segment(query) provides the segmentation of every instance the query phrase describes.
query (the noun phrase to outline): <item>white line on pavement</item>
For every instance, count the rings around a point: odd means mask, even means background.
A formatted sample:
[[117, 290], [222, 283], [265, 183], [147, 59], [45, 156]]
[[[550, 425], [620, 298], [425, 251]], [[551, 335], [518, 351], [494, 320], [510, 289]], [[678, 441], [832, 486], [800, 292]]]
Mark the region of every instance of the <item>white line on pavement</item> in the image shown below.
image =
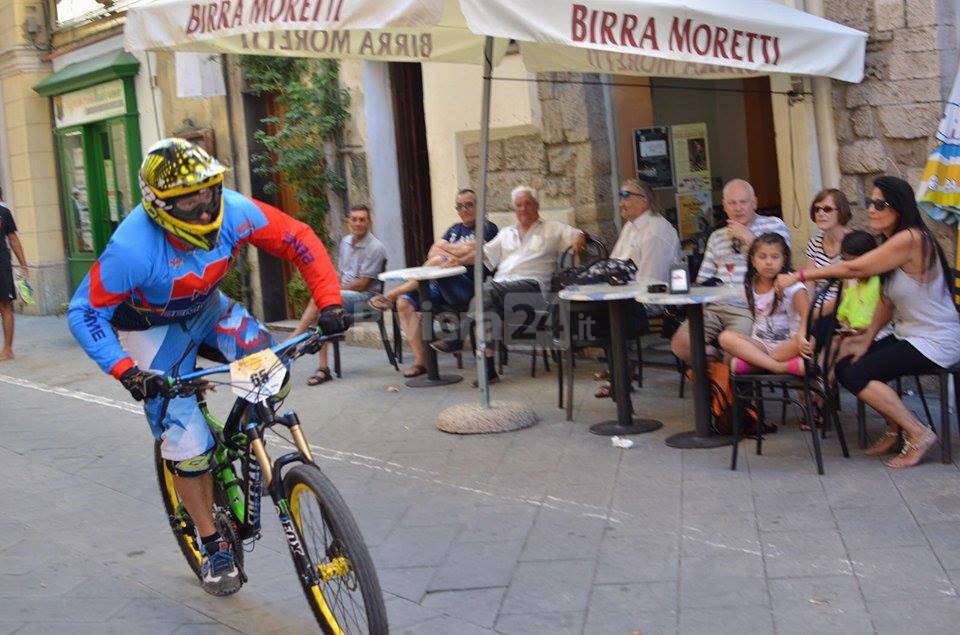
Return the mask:
[[[494, 492], [470, 486], [453, 483], [436, 478], [440, 473], [400, 464], [378, 458], [310, 444], [311, 448], [329, 460], [344, 461], [352, 465], [385, 472], [479, 495], [500, 499], [506, 501], [557, 510], [616, 523], [621, 523], [620, 519], [612, 515], [629, 517], [634, 515], [618, 510], [607, 510], [601, 507], [547, 496], [551, 503], [536, 499]], [[0, 382], [121, 410], [133, 414], [143, 416], [143, 409], [130, 403], [88, 393], [40, 383], [0, 374]], [[601, 513], [567, 509], [568, 507], [594, 509]]]

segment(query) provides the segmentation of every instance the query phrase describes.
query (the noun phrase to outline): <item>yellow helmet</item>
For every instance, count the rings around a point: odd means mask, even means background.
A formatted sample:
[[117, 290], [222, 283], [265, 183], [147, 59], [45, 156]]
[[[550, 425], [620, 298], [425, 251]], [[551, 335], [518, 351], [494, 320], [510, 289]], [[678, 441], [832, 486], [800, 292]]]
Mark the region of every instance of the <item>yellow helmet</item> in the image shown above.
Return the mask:
[[[184, 139], [172, 137], [158, 141], [149, 149], [140, 169], [139, 178], [143, 208], [151, 219], [175, 237], [187, 243], [208, 251], [216, 245], [223, 219], [223, 207], [222, 186], [225, 168], [203, 149]], [[202, 224], [197, 222], [205, 212], [209, 217], [209, 221]]]

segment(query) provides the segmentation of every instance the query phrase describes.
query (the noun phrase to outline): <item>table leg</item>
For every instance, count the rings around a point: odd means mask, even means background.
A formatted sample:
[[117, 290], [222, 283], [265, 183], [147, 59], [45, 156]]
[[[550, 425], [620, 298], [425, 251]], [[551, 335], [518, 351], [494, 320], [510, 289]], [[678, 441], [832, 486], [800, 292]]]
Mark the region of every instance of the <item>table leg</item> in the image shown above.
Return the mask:
[[455, 383], [462, 381], [463, 377], [458, 375], [440, 375], [438, 365], [437, 352], [429, 345], [434, 339], [434, 334], [432, 306], [430, 306], [429, 285], [429, 280], [420, 280], [418, 283], [420, 300], [422, 312], [424, 342], [426, 346], [427, 364], [427, 374], [412, 378], [404, 383], [409, 387], [424, 387], [444, 385]]
[[633, 419], [632, 414], [632, 407], [630, 396], [629, 366], [626, 353], [626, 343], [624, 337], [624, 303], [632, 300], [609, 301], [609, 320], [611, 336], [612, 377], [614, 393], [617, 409], [617, 420], [599, 422], [590, 427], [590, 433], [604, 436], [640, 434], [657, 430], [663, 426], [662, 422], [651, 419]]
[[732, 444], [731, 438], [727, 436], [715, 435], [710, 428], [710, 395], [708, 382], [704, 332], [703, 305], [697, 304], [688, 306], [688, 324], [691, 343], [692, 365], [694, 376], [692, 388], [694, 396], [695, 430], [674, 435], [666, 439], [666, 444], [671, 447], [690, 449], [719, 447]]

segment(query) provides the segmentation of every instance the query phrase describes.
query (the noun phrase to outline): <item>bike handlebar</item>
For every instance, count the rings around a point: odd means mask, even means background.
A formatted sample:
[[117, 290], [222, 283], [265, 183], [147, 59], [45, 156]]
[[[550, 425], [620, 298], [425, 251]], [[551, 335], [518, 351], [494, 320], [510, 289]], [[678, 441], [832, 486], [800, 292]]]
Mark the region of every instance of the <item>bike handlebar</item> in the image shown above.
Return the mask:
[[[168, 399], [178, 397], [187, 397], [195, 395], [209, 388], [211, 384], [203, 379], [211, 375], [230, 373], [230, 363], [197, 370], [180, 375], [173, 375], [165, 377], [167, 382], [160, 395]], [[304, 355], [316, 353], [324, 343], [335, 339], [343, 334], [323, 335], [317, 330], [302, 333], [270, 348], [282, 360], [292, 360]]]

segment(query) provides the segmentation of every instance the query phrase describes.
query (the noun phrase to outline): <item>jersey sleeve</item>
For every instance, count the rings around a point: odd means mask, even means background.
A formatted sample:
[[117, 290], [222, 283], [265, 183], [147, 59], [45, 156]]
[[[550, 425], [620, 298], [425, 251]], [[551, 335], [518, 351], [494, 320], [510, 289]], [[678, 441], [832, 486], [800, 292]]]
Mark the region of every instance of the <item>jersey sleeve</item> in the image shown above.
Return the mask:
[[122, 347], [110, 322], [117, 306], [133, 294], [148, 277], [150, 262], [133, 254], [120, 253], [112, 242], [91, 268], [74, 295], [69, 305], [67, 316], [70, 330], [85, 351], [99, 366], [103, 371], [117, 378], [136, 364]]
[[272, 255], [292, 263], [297, 267], [311, 291], [313, 299], [320, 310], [328, 306], [342, 304], [339, 281], [336, 272], [325, 248], [320, 240], [308, 225], [291, 217], [275, 207], [261, 201], [251, 199], [255, 208], [263, 217], [265, 222], [254, 222], [254, 229], [241, 238], [241, 242], [248, 242]]

